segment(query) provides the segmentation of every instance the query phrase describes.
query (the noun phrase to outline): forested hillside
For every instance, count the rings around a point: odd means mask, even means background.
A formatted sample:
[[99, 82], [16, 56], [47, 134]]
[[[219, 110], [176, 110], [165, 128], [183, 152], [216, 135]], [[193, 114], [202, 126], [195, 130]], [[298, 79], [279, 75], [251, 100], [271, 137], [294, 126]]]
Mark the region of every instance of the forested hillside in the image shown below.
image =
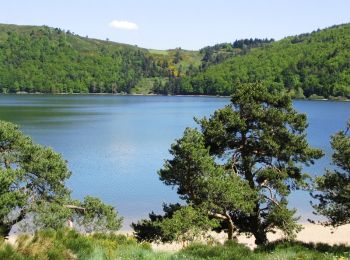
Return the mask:
[[350, 98], [350, 24], [335, 26], [322, 30], [318, 30], [311, 33], [288, 37], [279, 41], [252, 50], [245, 55], [235, 56], [220, 64], [208, 67], [206, 70], [191, 77], [185, 77], [178, 81], [178, 86], [171, 88], [177, 90], [183, 94], [197, 94], [228, 95], [234, 92], [235, 87], [241, 83], [254, 82], [259, 81], [274, 87], [286, 88], [293, 96], [298, 98], [307, 97], [323, 97], [328, 98], [337, 97]]
[[0, 25], [0, 93], [34, 92], [47, 93], [132, 93], [229, 95], [233, 93], [237, 84], [260, 81], [275, 88], [285, 88], [296, 98], [310, 97], [323, 98], [350, 98], [350, 25], [346, 24], [315, 31], [311, 33], [288, 37], [276, 42], [271, 39], [246, 39], [205, 47], [199, 51], [189, 51], [179, 48], [164, 51], [143, 49], [135, 46], [110, 42], [107, 38], [105, 41], [79, 36], [71, 32], [45, 26]]
[[30, 26], [0, 25], [0, 92], [9, 93], [23, 92], [60, 93], [128, 93], [144, 79], [148, 79], [152, 87], [148, 91], [153, 92], [153, 83], [163, 84], [164, 80], [171, 76], [178, 77], [183, 75], [190, 67], [199, 66], [200, 62], [199, 52], [188, 52], [180, 49], [165, 51], [151, 51], [134, 46], [99, 40], [79, 36], [69, 31], [64, 31], [58, 28], [52, 28], [45, 26]]

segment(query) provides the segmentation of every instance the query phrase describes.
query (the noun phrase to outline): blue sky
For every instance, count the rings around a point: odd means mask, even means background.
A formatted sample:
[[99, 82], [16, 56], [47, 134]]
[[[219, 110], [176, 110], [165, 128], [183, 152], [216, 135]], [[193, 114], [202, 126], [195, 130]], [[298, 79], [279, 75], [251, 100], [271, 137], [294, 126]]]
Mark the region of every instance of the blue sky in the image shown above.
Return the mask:
[[246, 1], [224, 0], [151, 0], [147, 1], [135, 0], [45, 0], [2, 0], [0, 6], [0, 23], [40, 25], [47, 25], [71, 31], [79, 35], [102, 39], [108, 38], [113, 41], [132, 44], [147, 48], [164, 49], [179, 47], [186, 49], [198, 49], [205, 46], [223, 42], [231, 42], [236, 39], [247, 38], [273, 38], [277, 39], [330, 26], [336, 24], [350, 22], [350, 0], [250, 0]]

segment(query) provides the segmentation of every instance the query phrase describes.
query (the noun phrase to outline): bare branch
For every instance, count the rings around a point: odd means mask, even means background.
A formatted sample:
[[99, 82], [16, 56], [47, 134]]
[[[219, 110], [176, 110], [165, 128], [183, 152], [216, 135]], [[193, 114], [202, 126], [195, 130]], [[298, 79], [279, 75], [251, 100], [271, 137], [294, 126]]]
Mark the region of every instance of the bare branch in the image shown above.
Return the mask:
[[79, 210], [85, 212], [86, 210], [86, 208], [81, 207], [73, 205], [65, 205], [63, 206], [70, 209]]
[[260, 186], [263, 188], [265, 188], [269, 190], [270, 197], [269, 197], [265, 195], [265, 198], [272, 202], [273, 203], [277, 206], [280, 207], [280, 206], [277, 200], [276, 201], [276, 196], [273, 195], [273, 189], [267, 185], [267, 180], [265, 180]]
[[218, 213], [209, 212], [209, 215], [218, 219], [225, 220], [229, 219], [226, 217], [228, 216]]

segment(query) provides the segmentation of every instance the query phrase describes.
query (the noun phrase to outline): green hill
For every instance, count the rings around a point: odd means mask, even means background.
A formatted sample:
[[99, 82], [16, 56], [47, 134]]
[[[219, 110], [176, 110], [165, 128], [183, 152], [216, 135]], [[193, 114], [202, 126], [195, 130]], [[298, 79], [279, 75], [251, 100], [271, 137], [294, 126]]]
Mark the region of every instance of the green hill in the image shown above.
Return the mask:
[[253, 49], [246, 54], [233, 57], [217, 65], [210, 66], [205, 70], [191, 77], [182, 78], [178, 83], [176, 88], [169, 86], [173, 89], [178, 89], [181, 94], [199, 94], [228, 95], [233, 92], [236, 85], [241, 83], [261, 81], [274, 87], [285, 88], [296, 97], [320, 97], [331, 98], [335, 96], [343, 98], [350, 98], [350, 24], [344, 24], [313, 32], [285, 38], [279, 41], [268, 44], [262, 47]]
[[153, 92], [153, 83], [164, 84], [169, 76], [181, 76], [188, 70], [189, 66], [199, 66], [200, 60], [200, 53], [195, 51], [187, 51], [179, 49], [166, 51], [152, 51], [134, 46], [78, 36], [71, 32], [45, 26], [24, 26], [0, 24], [0, 92], [16, 92], [67, 93], [130, 93], [134, 87], [138, 86], [135, 92], [145, 90], [144, 85], [140, 88], [137, 84], [146, 80], [152, 86], [146, 91]]
[[71, 32], [45, 26], [24, 26], [0, 24], [0, 93], [34, 92], [47, 93], [82, 93], [185, 94], [230, 95], [238, 84], [259, 81], [277, 88], [286, 88], [294, 97], [343, 98], [350, 98], [350, 24], [339, 25], [305, 34], [288, 37], [276, 42], [268, 39], [247, 39], [205, 47], [199, 51], [189, 51], [178, 48], [171, 50], [157, 50], [140, 48], [136, 46], [82, 37]]

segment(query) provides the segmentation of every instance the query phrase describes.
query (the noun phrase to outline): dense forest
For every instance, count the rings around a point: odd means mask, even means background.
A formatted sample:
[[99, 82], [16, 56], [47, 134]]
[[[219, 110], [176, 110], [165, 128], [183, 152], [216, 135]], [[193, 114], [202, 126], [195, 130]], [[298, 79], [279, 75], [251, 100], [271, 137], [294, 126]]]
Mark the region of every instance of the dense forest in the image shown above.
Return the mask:
[[288, 37], [279, 41], [271, 39], [245, 39], [209, 46], [197, 51], [189, 51], [179, 48], [161, 51], [112, 42], [107, 39], [103, 41], [80, 36], [69, 31], [45, 26], [0, 25], [0, 93], [16, 93], [20, 92], [37, 93], [87, 93], [180, 94], [231, 95], [238, 84], [260, 82], [278, 88], [285, 88], [296, 98], [312, 97], [310, 98], [350, 98], [350, 25], [346, 24], [315, 31], [311, 33]]
[[312, 97], [325, 98], [339, 97], [350, 98], [350, 24], [344, 25], [335, 26], [322, 30], [318, 30], [311, 33], [290, 37], [255, 48], [243, 55], [237, 55], [217, 65], [210, 66], [205, 70], [191, 77], [185, 77], [177, 81], [178, 86], [168, 86], [174, 90], [179, 90], [175, 93], [188, 94], [228, 95], [234, 92], [235, 86], [241, 83], [252, 83], [258, 81], [277, 88], [285, 88], [296, 98]]
[[[149, 92], [153, 92], [153, 82], [163, 82], [165, 78], [182, 76], [188, 68], [199, 65], [198, 52], [190, 52], [179, 49], [163, 51], [148, 50], [129, 45], [111, 42], [107, 39], [103, 41], [79, 36], [71, 32], [45, 26], [30, 26], [0, 25], [0, 92], [7, 93], [26, 92], [33, 93], [37, 92], [44, 93], [130, 93], [132, 88], [138, 87], [138, 84], [152, 83]], [[191, 62], [191, 66], [185, 64]]]
[[232, 43], [223, 43], [217, 44], [213, 46], [208, 46], [201, 49], [200, 52], [203, 55], [202, 59], [201, 70], [203, 70], [211, 65], [217, 64], [221, 63], [229, 58], [239, 55], [243, 55], [246, 54], [253, 48], [261, 47], [265, 45], [274, 41], [273, 39], [258, 39], [256, 38], [254, 39], [246, 39], [236, 40]]

